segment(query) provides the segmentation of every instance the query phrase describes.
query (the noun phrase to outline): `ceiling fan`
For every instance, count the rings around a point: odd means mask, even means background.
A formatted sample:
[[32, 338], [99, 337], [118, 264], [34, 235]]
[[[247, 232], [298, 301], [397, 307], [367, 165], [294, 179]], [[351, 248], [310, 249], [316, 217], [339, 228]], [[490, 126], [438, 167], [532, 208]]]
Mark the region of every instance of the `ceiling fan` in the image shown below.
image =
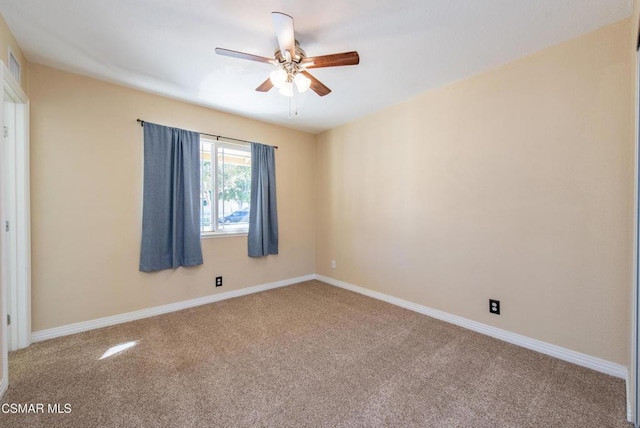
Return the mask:
[[276, 87], [282, 95], [293, 97], [294, 85], [300, 94], [310, 88], [320, 96], [324, 96], [332, 92], [329, 88], [309, 73], [307, 69], [351, 65], [359, 65], [359, 56], [356, 51], [312, 57], [308, 57], [295, 38], [293, 22], [293, 18], [286, 14], [278, 12], [272, 12], [272, 19], [279, 47], [275, 52], [273, 58], [270, 58], [216, 47], [215, 52], [220, 55], [272, 64], [277, 68], [271, 72], [270, 77], [257, 87], [255, 91], [266, 92]]

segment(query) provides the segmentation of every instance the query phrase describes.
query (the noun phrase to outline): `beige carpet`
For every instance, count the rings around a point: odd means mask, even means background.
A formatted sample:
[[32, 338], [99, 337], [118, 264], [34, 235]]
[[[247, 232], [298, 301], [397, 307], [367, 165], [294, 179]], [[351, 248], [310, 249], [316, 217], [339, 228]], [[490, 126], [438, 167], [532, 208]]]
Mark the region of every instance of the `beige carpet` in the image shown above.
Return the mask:
[[[289, 427], [403, 426], [446, 427], [627, 427], [625, 412], [625, 384], [621, 380], [551, 358], [369, 298], [313, 281], [125, 324], [38, 343], [10, 355], [11, 384], [2, 403], [43, 403], [45, 414], [0, 414], [0, 426], [159, 427], [258, 426]], [[47, 414], [47, 404], [71, 404], [71, 414]], [[101, 358], [110, 347], [134, 341], [137, 345], [108, 357]]]

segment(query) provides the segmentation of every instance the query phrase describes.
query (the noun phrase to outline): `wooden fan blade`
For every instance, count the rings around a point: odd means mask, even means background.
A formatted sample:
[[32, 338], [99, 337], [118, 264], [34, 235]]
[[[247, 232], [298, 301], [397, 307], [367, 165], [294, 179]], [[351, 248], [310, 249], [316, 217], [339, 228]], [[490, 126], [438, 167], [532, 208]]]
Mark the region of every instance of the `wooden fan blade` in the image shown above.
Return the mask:
[[355, 51], [348, 52], [328, 55], [307, 58], [302, 61], [301, 65], [308, 69], [315, 68], [329, 67], [353, 65], [359, 64], [359, 54]]
[[241, 59], [249, 60], [253, 61], [266, 63], [270, 63], [274, 64], [275, 62], [273, 59], [251, 54], [230, 50], [222, 48], [216, 48], [215, 52], [220, 55], [225, 56]]
[[263, 92], [267, 92], [274, 87], [269, 77], [265, 81], [256, 88], [256, 91]]
[[288, 50], [292, 59], [295, 55], [295, 35], [294, 31], [293, 18], [286, 14], [278, 12], [272, 12], [272, 20], [282, 57], [286, 59], [286, 52]]
[[311, 80], [311, 83], [310, 88], [320, 96], [324, 96], [330, 93], [332, 89], [330, 89], [312, 75], [308, 72], [304, 71], [301, 71], [302, 74]]

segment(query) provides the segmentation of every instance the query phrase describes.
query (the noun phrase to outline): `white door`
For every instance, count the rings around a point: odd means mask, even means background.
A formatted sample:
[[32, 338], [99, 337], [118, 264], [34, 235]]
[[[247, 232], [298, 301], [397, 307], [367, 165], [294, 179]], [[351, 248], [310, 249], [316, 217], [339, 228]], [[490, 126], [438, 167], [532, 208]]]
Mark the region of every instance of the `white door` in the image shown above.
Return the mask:
[[[12, 105], [13, 104], [5, 101], [4, 110], [4, 127], [5, 127], [3, 143], [4, 156], [5, 164], [8, 158], [7, 153], [11, 144], [9, 141], [9, 129], [14, 121], [10, 110], [15, 110]], [[7, 322], [8, 324], [12, 313], [15, 313], [15, 309], [13, 304], [16, 294], [16, 290], [9, 283], [12, 281], [8, 281], [6, 299], [7, 297]], [[6, 329], [7, 335], [7, 342], [10, 351], [16, 349], [13, 341], [16, 337], [16, 335], [12, 333], [12, 328], [9, 324]], [[6, 165], [2, 165], [0, 168], [0, 186], [4, 186], [8, 172]], [[10, 263], [7, 263], [4, 267], [6, 278], [10, 278]]]
[[15, 224], [16, 199], [15, 187], [16, 128], [16, 106], [14, 102], [7, 101], [5, 94], [4, 111], [4, 164], [2, 168], [3, 172], [0, 176], [0, 186], [4, 186], [5, 192], [4, 209], [5, 217], [0, 224], [6, 240], [8, 250], [5, 256], [4, 272], [7, 283], [7, 312], [9, 325], [7, 327], [7, 338], [10, 350], [18, 350], [18, 329], [19, 317], [18, 298], [19, 294], [16, 275], [17, 271], [17, 255], [15, 251], [15, 227], [10, 227]]

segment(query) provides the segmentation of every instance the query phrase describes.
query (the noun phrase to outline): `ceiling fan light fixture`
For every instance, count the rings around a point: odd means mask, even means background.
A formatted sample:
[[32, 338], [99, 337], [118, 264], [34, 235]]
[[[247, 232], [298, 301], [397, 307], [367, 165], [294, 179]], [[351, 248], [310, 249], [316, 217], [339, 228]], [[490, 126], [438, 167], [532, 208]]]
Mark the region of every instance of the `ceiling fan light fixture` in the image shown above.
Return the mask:
[[283, 87], [287, 81], [288, 76], [285, 70], [284, 70], [280, 68], [280, 69], [275, 70], [270, 73], [270, 79], [273, 86], [279, 89]]
[[290, 82], [285, 82], [279, 90], [279, 93], [284, 96], [288, 97], [292, 97], [293, 95], [293, 84]]
[[295, 83], [299, 93], [303, 93], [308, 90], [311, 84], [311, 80], [299, 72], [294, 78]]

